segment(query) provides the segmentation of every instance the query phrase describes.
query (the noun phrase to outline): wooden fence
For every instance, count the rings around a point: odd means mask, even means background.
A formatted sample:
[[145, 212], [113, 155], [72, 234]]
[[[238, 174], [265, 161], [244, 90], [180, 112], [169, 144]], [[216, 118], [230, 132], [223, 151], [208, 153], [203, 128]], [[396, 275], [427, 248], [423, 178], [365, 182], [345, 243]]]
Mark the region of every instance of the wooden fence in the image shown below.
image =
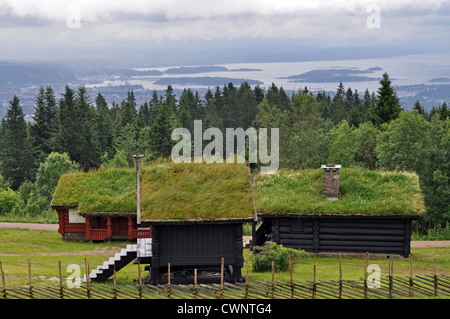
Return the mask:
[[[193, 284], [185, 285], [171, 285], [170, 272], [170, 264], [168, 264], [168, 283], [164, 285], [146, 285], [142, 283], [141, 268], [138, 264], [138, 283], [134, 285], [123, 285], [117, 286], [115, 271], [113, 278], [113, 284], [95, 284], [91, 283], [88, 275], [86, 283], [77, 288], [68, 288], [63, 285], [63, 278], [61, 274], [61, 262], [59, 262], [59, 286], [32, 286], [31, 265], [28, 261], [29, 273], [29, 286], [14, 288], [6, 288], [5, 278], [1, 262], [0, 267], [2, 282], [2, 290], [0, 299], [387, 299], [410, 298], [426, 298], [433, 297], [450, 298], [450, 276], [441, 274], [406, 276], [393, 276], [390, 262], [388, 276], [380, 277], [377, 287], [373, 287], [367, 276], [367, 271], [363, 272], [365, 277], [358, 280], [343, 280], [341, 270], [339, 280], [316, 280], [315, 261], [314, 265], [313, 280], [301, 282], [293, 279], [292, 267], [289, 263], [290, 275], [290, 281], [282, 282], [275, 280], [274, 266], [272, 262], [272, 280], [251, 282], [248, 281], [248, 266], [246, 273], [245, 282], [233, 284], [224, 282], [223, 265], [222, 259], [220, 284], [197, 284], [197, 274], [196, 270]], [[365, 264], [367, 270], [367, 257]]]

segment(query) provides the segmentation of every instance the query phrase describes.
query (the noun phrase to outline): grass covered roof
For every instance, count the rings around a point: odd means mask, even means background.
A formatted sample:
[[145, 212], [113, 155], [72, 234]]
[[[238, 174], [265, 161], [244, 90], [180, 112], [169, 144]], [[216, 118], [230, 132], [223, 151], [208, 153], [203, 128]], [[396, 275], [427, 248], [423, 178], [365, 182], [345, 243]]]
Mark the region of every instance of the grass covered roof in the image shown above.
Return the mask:
[[136, 169], [108, 169], [86, 172], [88, 173], [78, 172], [67, 173], [61, 176], [53, 196], [51, 206], [78, 207], [80, 212], [106, 212], [125, 213], [136, 212]]
[[[193, 164], [153, 163], [141, 168], [141, 219], [152, 221], [190, 221], [226, 219], [250, 219], [253, 215], [253, 207], [246, 166], [242, 164]], [[66, 174], [61, 177], [52, 201], [52, 206], [62, 206], [73, 207], [78, 206], [78, 210], [83, 213], [123, 213], [136, 212], [136, 171], [132, 169], [106, 169], [85, 173], [74, 173]]]
[[256, 175], [254, 179], [254, 192], [258, 214], [288, 214], [311, 215], [386, 215], [416, 215], [425, 212], [425, 205], [419, 185], [419, 180], [417, 174], [406, 172], [394, 172], [372, 171], [359, 168], [341, 168], [340, 173], [340, 195], [338, 201], [330, 201], [323, 198], [323, 169], [301, 170], [297, 171], [289, 170], [280, 170], [277, 174], [269, 175]]
[[[419, 187], [418, 177], [415, 173], [373, 171], [357, 168], [341, 168], [340, 173], [340, 195], [338, 201], [329, 201], [323, 198], [323, 188], [322, 169], [304, 170], [281, 170], [275, 175], [254, 175], [253, 190], [257, 213], [261, 215], [278, 214], [323, 215], [416, 215], [425, 212], [424, 200]], [[146, 221], [189, 221], [243, 219], [250, 219], [253, 215], [252, 193], [248, 184], [247, 167], [243, 164], [191, 164], [153, 163], [141, 168], [141, 220]], [[105, 169], [86, 173], [70, 173], [62, 175], [55, 191], [52, 206], [77, 207], [81, 213], [136, 213], [136, 171], [132, 169]]]

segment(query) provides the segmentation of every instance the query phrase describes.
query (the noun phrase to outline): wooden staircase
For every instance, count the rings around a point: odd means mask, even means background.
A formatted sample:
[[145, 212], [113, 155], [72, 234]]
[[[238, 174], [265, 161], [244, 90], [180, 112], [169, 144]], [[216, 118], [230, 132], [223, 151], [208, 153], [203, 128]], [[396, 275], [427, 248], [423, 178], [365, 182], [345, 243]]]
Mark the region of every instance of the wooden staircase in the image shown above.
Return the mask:
[[[95, 269], [91, 271], [90, 276], [90, 281], [104, 282], [114, 274], [114, 270], [117, 272], [131, 262], [137, 257], [137, 247], [136, 243], [131, 245], [128, 245], [113, 257], [111, 257], [101, 265]], [[83, 280], [83, 283], [87, 281], [85, 273]]]
[[[91, 272], [89, 277], [90, 281], [104, 282], [114, 274], [114, 271], [118, 272], [118, 271], [137, 258], [151, 258], [152, 254], [152, 238], [137, 238], [137, 244], [132, 244], [128, 245], [119, 252], [115, 254], [115, 256], [110, 258]], [[84, 274], [83, 282], [87, 282], [86, 276]]]

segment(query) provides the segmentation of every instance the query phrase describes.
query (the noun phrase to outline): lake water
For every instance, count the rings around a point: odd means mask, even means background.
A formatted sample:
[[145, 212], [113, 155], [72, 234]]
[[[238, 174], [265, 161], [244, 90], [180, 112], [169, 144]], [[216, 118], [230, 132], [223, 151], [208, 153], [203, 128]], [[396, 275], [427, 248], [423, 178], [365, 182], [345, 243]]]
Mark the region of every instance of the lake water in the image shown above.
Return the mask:
[[[112, 79], [99, 84], [91, 85], [98, 87], [110, 85], [139, 84], [148, 89], [164, 90], [168, 85], [158, 85], [154, 83], [158, 79], [166, 77], [221, 77], [238, 78], [258, 80], [263, 82], [262, 87], [267, 88], [274, 82], [278, 87], [282, 86], [286, 91], [297, 90], [306, 86], [313, 91], [321, 90], [330, 91], [335, 91], [340, 81], [315, 83], [299, 82], [281, 78], [300, 74], [314, 70], [336, 68], [356, 68], [360, 70], [364, 70], [374, 67], [378, 67], [382, 69], [369, 74], [360, 74], [377, 79], [381, 78], [384, 72], [388, 72], [394, 86], [401, 86], [419, 84], [427, 84], [429, 80], [437, 78], [450, 78], [450, 54], [423, 54], [421, 55], [411, 55], [386, 58], [326, 61], [296, 62], [262, 63], [252, 63], [218, 64], [231, 70], [244, 68], [261, 69], [261, 71], [210, 72], [190, 74], [169, 74], [160, 76], [144, 77], [137, 76], [129, 78], [126, 82]], [[343, 82], [346, 89], [350, 87], [364, 93], [366, 88], [373, 92], [379, 88], [378, 80], [373, 81]], [[194, 89], [205, 88], [205, 86], [193, 85], [176, 85], [172, 85], [176, 89], [190, 88]], [[155, 70], [164, 71], [170, 68], [179, 66], [138, 69], [136, 70]], [[398, 91], [398, 95], [408, 95], [414, 93], [407, 91]], [[432, 84], [440, 84], [438, 81]]]

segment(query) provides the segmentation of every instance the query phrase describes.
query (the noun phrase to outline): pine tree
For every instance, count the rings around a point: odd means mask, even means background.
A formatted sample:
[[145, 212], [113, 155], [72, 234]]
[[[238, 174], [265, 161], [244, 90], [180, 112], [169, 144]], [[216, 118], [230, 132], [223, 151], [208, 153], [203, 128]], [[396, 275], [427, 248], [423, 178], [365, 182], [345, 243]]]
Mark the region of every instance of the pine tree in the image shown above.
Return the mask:
[[136, 100], [133, 91], [128, 91], [126, 102], [124, 99], [121, 104], [121, 108], [117, 118], [116, 131], [117, 134], [122, 128], [128, 124], [133, 124], [134, 126], [134, 122], [138, 120], [137, 119]]
[[177, 103], [177, 102], [174, 92], [173, 94], [173, 89], [171, 85], [168, 85], [168, 86], [165, 93], [165, 100], [167, 104], [167, 105], [173, 114], [178, 114]]
[[39, 162], [46, 157], [46, 152], [44, 151], [44, 147], [45, 142], [48, 138], [48, 132], [45, 105], [45, 90], [42, 85], [39, 90], [36, 98], [36, 102], [35, 111], [33, 117], [34, 123], [31, 125], [30, 132], [31, 139], [34, 150], [34, 156]]
[[75, 93], [69, 86], [65, 86], [65, 91], [62, 95], [62, 97], [59, 102], [59, 123], [58, 146], [58, 152], [61, 153], [67, 152], [72, 160], [76, 160], [73, 155], [74, 153], [78, 153], [76, 150], [80, 144], [79, 130], [80, 124], [79, 116], [77, 113], [75, 102]]
[[391, 82], [387, 73], [383, 73], [383, 78], [380, 82], [381, 87], [379, 88], [377, 98], [377, 103], [375, 107], [371, 109], [371, 117], [372, 121], [375, 125], [379, 126], [384, 123], [387, 123], [397, 118], [401, 112], [401, 108], [399, 100], [395, 91], [391, 85]]
[[68, 85], [60, 102], [60, 118], [59, 153], [67, 152], [72, 160], [79, 164], [84, 171], [100, 166], [100, 149], [99, 138], [96, 130], [99, 114], [90, 103], [86, 90], [84, 86], [80, 86], [76, 94]]
[[357, 127], [364, 122], [363, 105], [362, 101], [360, 100], [359, 95], [357, 90], [356, 89], [353, 95], [353, 101], [350, 112], [348, 118], [349, 123], [354, 126]]
[[114, 138], [114, 124], [109, 111], [106, 100], [101, 93], [98, 93], [95, 103], [98, 114], [97, 121], [97, 131], [98, 135], [99, 151], [102, 156], [107, 160], [113, 156], [114, 152], [113, 142]]
[[171, 139], [171, 135], [174, 128], [179, 127], [179, 124], [176, 120], [176, 116], [169, 107], [166, 101], [163, 101], [159, 107], [156, 113], [153, 123], [151, 127], [151, 141], [150, 145], [151, 149], [159, 155], [163, 157], [167, 157], [171, 155], [171, 150], [173, 145], [173, 141]]
[[425, 112], [425, 111], [424, 107], [420, 104], [419, 100], [417, 100], [414, 105], [413, 109], [417, 110], [419, 114], [420, 114], [425, 117], [426, 117]]
[[447, 106], [446, 102], [444, 101], [442, 105], [440, 107], [438, 111], [440, 120], [446, 120], [449, 116], [450, 118], [450, 111]]
[[56, 149], [57, 144], [58, 124], [58, 108], [56, 102], [55, 94], [52, 88], [50, 86], [45, 89], [40, 87], [36, 100], [35, 112], [33, 118], [34, 122], [31, 126], [30, 130], [30, 134], [34, 150], [34, 157], [41, 163], [52, 151]]
[[247, 82], [243, 82], [237, 91], [237, 103], [238, 103], [237, 107], [241, 114], [241, 119], [238, 127], [243, 127], [241, 128], [246, 129], [251, 126], [251, 125], [254, 120], [258, 110], [257, 107], [257, 102], [255, 96], [252, 91], [250, 86]]
[[238, 109], [237, 92], [236, 87], [230, 81], [229, 84], [224, 86], [222, 95], [223, 94], [222, 98], [223, 102], [221, 110], [221, 116], [223, 123], [224, 127], [229, 128], [235, 128], [240, 127], [241, 114], [241, 110]]
[[145, 103], [140, 106], [137, 119], [137, 123], [140, 128], [142, 128], [149, 125], [150, 123], [151, 115], [150, 110], [150, 106], [148, 102], [143, 102]]
[[17, 190], [22, 183], [26, 180], [30, 180], [34, 178], [35, 167], [32, 155], [32, 151], [30, 139], [27, 132], [27, 126], [22, 108], [18, 97], [16, 95], [9, 103], [10, 107], [2, 123], [2, 131], [0, 143], [0, 172], [6, 180], [10, 180], [12, 189]]
[[100, 165], [100, 148], [98, 134], [96, 128], [98, 121], [99, 114], [90, 103], [88, 94], [84, 86], [79, 86], [75, 102], [80, 118], [81, 142], [80, 149], [79, 147], [80, 153], [78, 155], [79, 160], [75, 160], [85, 172], [92, 168], [98, 168]]
[[222, 121], [217, 110], [216, 101], [212, 92], [209, 88], [208, 89], [205, 95], [205, 107], [206, 111], [205, 122], [206, 129], [207, 128], [213, 127], [218, 128], [223, 132], [224, 132]]
[[258, 85], [256, 85], [253, 91], [254, 94], [258, 105], [262, 102], [265, 96], [264, 91], [265, 90]]
[[332, 100], [331, 114], [331, 118], [333, 122], [333, 123], [337, 124], [341, 122], [341, 120], [346, 118], [345, 110], [346, 108], [345, 94], [345, 90], [342, 82], [340, 82], [340, 83], [337, 90], [335, 95]]

